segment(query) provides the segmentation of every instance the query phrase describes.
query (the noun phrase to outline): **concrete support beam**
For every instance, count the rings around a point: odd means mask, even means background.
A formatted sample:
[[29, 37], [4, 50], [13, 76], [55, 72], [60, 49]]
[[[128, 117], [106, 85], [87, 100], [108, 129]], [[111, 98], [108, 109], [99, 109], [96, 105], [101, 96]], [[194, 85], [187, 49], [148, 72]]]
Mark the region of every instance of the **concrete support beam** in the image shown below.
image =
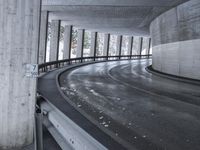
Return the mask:
[[109, 46], [110, 38], [110, 34], [105, 34], [104, 37], [104, 43], [103, 56], [108, 56], [109, 52]]
[[139, 55], [143, 54], [142, 53], [143, 43], [143, 37], [141, 37], [140, 40], [140, 50]]
[[128, 55], [132, 55], [133, 41], [133, 37], [129, 37], [128, 40]]
[[41, 14], [40, 33], [40, 38], [39, 53], [39, 64], [45, 63], [46, 59], [46, 51], [48, 31], [48, 11], [42, 11]]
[[71, 47], [72, 33], [72, 26], [70, 25], [66, 25], [64, 31], [64, 48], [63, 55], [63, 59], [70, 59], [71, 51]]
[[84, 39], [84, 34], [85, 30], [83, 29], [78, 29], [78, 35], [77, 48], [76, 56], [77, 58], [81, 57], [82, 59], [83, 55], [83, 51]]
[[117, 44], [116, 42], [117, 45], [116, 46], [117, 50], [116, 48], [117, 52], [116, 50], [116, 55], [121, 56], [122, 40], [122, 37], [123, 39], [122, 35], [118, 35], [117, 38]]
[[59, 46], [60, 30], [60, 20], [52, 20], [51, 25], [51, 31], [50, 46], [50, 61], [56, 61], [58, 60]]
[[97, 38], [97, 32], [92, 32], [91, 37], [91, 45], [90, 56], [95, 57], [96, 57], [96, 52]]
[[34, 116], [35, 107], [36, 91], [36, 78], [29, 78], [25, 76], [26, 64], [37, 64], [39, 45], [39, 33], [40, 11], [40, 0], [24, 0], [26, 1], [14, 0], [9, 1], [5, 0], [1, 0], [0, 3], [0, 67], [0, 136], [0, 149], [21, 149], [22, 146], [30, 144], [33, 142]]

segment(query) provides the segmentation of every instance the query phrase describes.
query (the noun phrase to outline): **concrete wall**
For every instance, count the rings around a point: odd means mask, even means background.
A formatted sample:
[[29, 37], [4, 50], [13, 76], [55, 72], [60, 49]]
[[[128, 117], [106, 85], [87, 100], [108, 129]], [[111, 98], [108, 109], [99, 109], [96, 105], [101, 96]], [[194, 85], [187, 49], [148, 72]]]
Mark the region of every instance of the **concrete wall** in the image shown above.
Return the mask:
[[200, 79], [200, 0], [191, 0], [174, 8], [168, 11], [157, 18], [151, 23], [150, 29], [153, 45], [153, 67], [154, 69], [162, 72], [179, 76], [191, 78], [196, 79]]
[[36, 78], [29, 78], [25, 76], [25, 70], [26, 64], [33, 64], [37, 63], [38, 54], [39, 26], [40, 0], [23, 0], [25, 1], [17, 0], [10, 1], [6, 0], [0, 0], [0, 149], [6, 149], [11, 148], [15, 149], [22, 146], [27, 145], [33, 142], [34, 116], [35, 105], [36, 87]]

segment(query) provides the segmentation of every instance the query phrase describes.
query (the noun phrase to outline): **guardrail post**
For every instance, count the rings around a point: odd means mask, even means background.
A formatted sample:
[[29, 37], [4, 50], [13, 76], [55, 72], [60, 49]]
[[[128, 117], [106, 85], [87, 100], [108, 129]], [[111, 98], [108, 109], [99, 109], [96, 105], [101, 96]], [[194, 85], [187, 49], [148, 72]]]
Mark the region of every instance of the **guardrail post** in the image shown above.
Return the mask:
[[35, 150], [43, 150], [43, 124], [42, 126], [43, 119], [43, 115], [40, 109], [38, 108], [37, 107], [35, 114]]

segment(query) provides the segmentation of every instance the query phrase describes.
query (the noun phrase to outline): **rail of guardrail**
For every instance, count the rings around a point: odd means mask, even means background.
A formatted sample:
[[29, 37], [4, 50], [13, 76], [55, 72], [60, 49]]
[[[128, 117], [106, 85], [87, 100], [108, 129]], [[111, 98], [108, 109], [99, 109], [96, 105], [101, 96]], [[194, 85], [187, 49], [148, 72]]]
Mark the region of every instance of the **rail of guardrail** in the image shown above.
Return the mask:
[[95, 139], [85, 131], [81, 128], [69, 118], [65, 115], [57, 108], [53, 105], [47, 100], [42, 99], [44, 100], [41, 101], [42, 98], [38, 98], [40, 99], [39, 105], [37, 105], [36, 118], [36, 146], [36, 150], [43, 150], [43, 125], [44, 125], [58, 144], [62, 150], [107, 150], [107, 148]]
[[88, 57], [82, 57], [76, 58], [66, 59], [55, 61], [53, 61], [45, 63], [39, 65], [39, 73], [46, 72], [55, 68], [57, 68], [72, 64], [85, 62], [94, 61], [102, 61], [119, 60], [133, 59], [140, 58], [148, 58], [152, 56], [150, 55], [122, 55], [118, 56], [104, 56]]

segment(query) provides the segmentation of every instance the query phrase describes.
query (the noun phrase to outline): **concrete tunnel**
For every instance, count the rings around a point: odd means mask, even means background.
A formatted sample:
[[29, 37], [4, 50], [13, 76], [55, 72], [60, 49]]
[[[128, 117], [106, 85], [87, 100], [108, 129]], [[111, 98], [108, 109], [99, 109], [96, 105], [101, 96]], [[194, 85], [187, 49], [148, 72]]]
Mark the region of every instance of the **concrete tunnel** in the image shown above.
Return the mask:
[[102, 150], [106, 149], [120, 150], [124, 149], [137, 150], [200, 150], [200, 0], [83, 0], [79, 1], [69, 0], [0, 0], [0, 6], [0, 142], [0, 149], [4, 150], [72, 150]]

